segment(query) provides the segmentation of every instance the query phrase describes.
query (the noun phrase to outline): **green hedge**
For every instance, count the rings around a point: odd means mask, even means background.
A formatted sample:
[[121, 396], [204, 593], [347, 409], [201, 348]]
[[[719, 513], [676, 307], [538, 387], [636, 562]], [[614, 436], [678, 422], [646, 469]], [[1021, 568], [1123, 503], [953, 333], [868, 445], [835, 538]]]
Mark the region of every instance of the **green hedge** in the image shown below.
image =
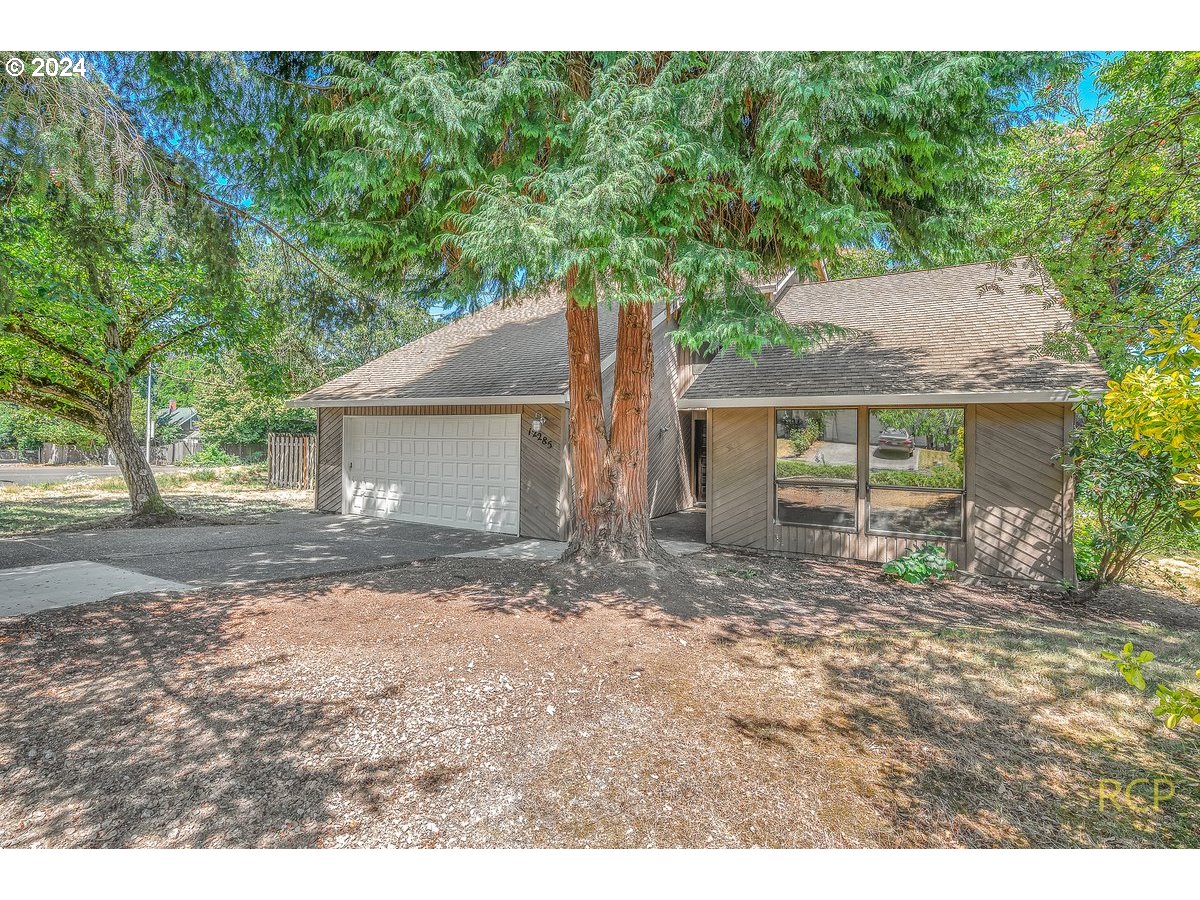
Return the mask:
[[[871, 484], [878, 486], [904, 486], [961, 489], [963, 485], [962, 471], [957, 466], [944, 465], [927, 472], [919, 471], [885, 469], [872, 471], [870, 476]], [[856, 466], [852, 464], [823, 464], [794, 459], [778, 459], [776, 463], [776, 478], [801, 477], [829, 480], [843, 480], [853, 482], [856, 478]]]
[[952, 465], [934, 467], [931, 471], [918, 471], [885, 469], [872, 471], [870, 477], [871, 484], [877, 486], [903, 486], [963, 489], [963, 475], [961, 469]]
[[797, 477], [801, 476], [821, 479], [854, 481], [856, 477], [856, 466], [852, 464], [828, 464], [812, 463], [795, 459], [782, 459], [776, 461], [776, 477]]

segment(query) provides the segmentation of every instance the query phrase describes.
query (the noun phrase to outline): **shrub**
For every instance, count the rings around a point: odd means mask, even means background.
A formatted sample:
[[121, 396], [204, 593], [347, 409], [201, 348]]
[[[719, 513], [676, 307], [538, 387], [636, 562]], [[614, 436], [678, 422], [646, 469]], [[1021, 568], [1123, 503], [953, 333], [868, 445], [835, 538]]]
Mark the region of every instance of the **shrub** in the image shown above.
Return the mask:
[[1081, 533], [1076, 540], [1077, 567], [1082, 563], [1093, 592], [1106, 584], [1121, 580], [1130, 567], [1149, 553], [1168, 548], [1189, 532], [1194, 534], [1200, 521], [1179, 504], [1196, 496], [1196, 490], [1178, 480], [1178, 472], [1169, 453], [1148, 453], [1144, 456], [1130, 447], [1128, 438], [1114, 431], [1094, 403], [1082, 406], [1083, 423], [1075, 435], [1064, 467], [1075, 475]]
[[808, 477], [835, 480], [845, 480], [854, 481], [856, 474], [856, 466], [852, 464], [837, 464], [815, 463], [794, 459], [778, 459], [776, 463], [776, 476], [781, 478], [790, 477]]
[[1093, 582], [1098, 576], [1103, 553], [1098, 544], [1094, 516], [1082, 513], [1076, 517], [1074, 532], [1074, 558], [1077, 579], [1082, 582]]
[[204, 447], [184, 461], [186, 465], [202, 467], [225, 466], [234, 464], [238, 461], [216, 445], [210, 445]]
[[910, 549], [898, 558], [883, 565], [883, 571], [887, 576], [900, 579], [915, 584], [945, 580], [957, 567], [955, 563], [947, 557], [945, 549], [939, 545], [927, 544]]
[[793, 429], [788, 436], [797, 455], [803, 454], [820, 438], [824, 430], [822, 421], [818, 418], [809, 418], [802, 427]]
[[958, 466], [948, 464], [935, 467], [928, 471], [920, 471], [889, 469], [878, 469], [871, 472], [870, 479], [873, 486], [905, 486], [959, 489], [963, 487], [963, 472]]

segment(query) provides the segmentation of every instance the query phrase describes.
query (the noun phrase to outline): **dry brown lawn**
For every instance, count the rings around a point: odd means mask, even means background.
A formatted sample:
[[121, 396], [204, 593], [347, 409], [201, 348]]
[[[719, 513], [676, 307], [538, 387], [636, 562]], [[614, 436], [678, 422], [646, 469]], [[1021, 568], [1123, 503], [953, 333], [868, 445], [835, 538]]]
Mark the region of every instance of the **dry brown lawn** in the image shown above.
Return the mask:
[[[1196, 730], [1169, 733], [1151, 717], [1149, 699], [1127, 687], [1096, 654], [1130, 639], [1160, 655], [1154, 673], [1179, 683], [1200, 663], [1200, 610], [1163, 593], [1126, 589], [1106, 594], [1085, 610], [1056, 595], [960, 586], [915, 589], [882, 582], [872, 569], [711, 553], [685, 560], [678, 570], [613, 567], [593, 573], [539, 563], [452, 559], [351, 577], [313, 579], [172, 599], [142, 596], [0, 622], [0, 846], [1178, 846], [1199, 844]], [[1131, 807], [1098, 804], [1099, 779], [1173, 778], [1177, 795], [1155, 810], [1142, 789]]]
[[[311, 491], [274, 488], [266, 484], [265, 468], [261, 466], [236, 466], [221, 468], [180, 468], [176, 471], [158, 474], [157, 480], [164, 500], [186, 516], [220, 522], [243, 524], [269, 517], [271, 512], [286, 509], [312, 509], [313, 495]], [[75, 479], [28, 485], [0, 484], [0, 538], [78, 527], [100, 527], [128, 516], [129, 502], [126, 487], [119, 477]]]

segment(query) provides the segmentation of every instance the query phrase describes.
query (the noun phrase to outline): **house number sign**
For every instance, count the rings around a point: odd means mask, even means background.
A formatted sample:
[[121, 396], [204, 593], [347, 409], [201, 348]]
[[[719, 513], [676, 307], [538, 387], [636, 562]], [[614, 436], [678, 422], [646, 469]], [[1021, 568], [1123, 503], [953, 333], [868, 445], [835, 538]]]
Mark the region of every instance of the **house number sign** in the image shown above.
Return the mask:
[[548, 448], [553, 448], [553, 441], [541, 432], [535, 432], [531, 427], [527, 432], [527, 434], [535, 439]]

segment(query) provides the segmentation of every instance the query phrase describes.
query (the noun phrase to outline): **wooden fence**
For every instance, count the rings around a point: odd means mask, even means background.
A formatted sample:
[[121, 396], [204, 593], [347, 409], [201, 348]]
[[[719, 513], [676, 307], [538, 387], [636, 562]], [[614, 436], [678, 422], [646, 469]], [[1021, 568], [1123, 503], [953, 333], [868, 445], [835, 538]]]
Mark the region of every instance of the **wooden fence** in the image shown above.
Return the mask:
[[317, 435], [278, 434], [272, 433], [268, 435], [267, 451], [269, 484], [273, 486], [312, 489], [315, 485]]
[[73, 444], [58, 444], [46, 442], [41, 446], [36, 462], [45, 465], [72, 465], [105, 464], [108, 453], [107, 448], [103, 445], [90, 449], [82, 449]]
[[185, 439], [167, 444], [151, 444], [151, 459], [152, 465], [161, 466], [171, 466], [178, 465], [201, 449], [201, 441], [197, 438], [185, 438]]

